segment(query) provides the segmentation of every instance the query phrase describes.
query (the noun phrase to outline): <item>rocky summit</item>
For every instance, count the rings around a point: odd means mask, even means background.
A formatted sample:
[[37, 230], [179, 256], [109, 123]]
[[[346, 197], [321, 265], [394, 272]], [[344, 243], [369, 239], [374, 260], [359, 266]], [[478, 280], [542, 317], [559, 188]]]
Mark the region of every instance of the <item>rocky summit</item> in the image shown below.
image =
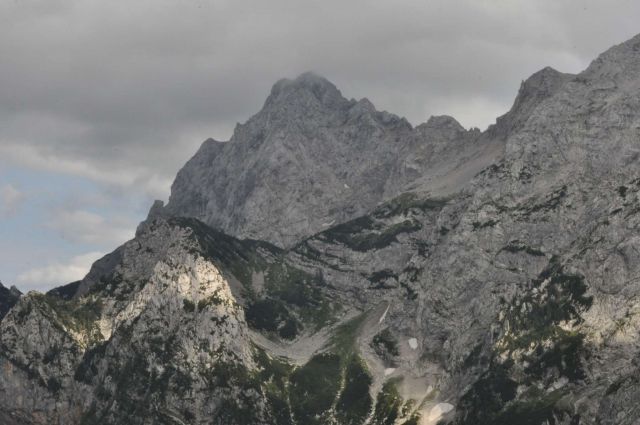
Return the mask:
[[84, 279], [42, 294], [20, 294], [0, 286], [0, 423], [10, 425], [54, 424], [483, 425], [635, 425], [640, 421], [640, 38], [636, 37], [603, 53], [582, 72], [571, 76], [546, 67], [523, 82], [511, 110], [485, 131], [463, 129], [451, 116], [433, 117], [417, 127], [390, 113], [377, 111], [369, 100], [347, 100], [331, 82], [311, 73], [275, 84], [261, 111], [237, 128], [229, 142], [207, 140], [177, 175], [167, 206], [157, 201], [133, 239], [95, 263]]

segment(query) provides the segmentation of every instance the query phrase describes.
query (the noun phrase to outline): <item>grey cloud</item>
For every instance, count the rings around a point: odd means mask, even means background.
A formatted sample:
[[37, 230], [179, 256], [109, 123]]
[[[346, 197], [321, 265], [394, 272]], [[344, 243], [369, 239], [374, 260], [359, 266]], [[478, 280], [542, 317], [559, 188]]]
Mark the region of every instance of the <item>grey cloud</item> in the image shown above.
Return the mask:
[[267, 2], [150, 0], [120, 3], [84, 0], [3, 1], [0, 9], [0, 151], [5, 161], [79, 175], [123, 188], [142, 186], [151, 196], [164, 196], [176, 171], [206, 137], [227, 139], [236, 123], [257, 112], [274, 81], [311, 69], [334, 81], [347, 97], [369, 97], [377, 107], [402, 115], [415, 124], [426, 120], [431, 113], [456, 115], [464, 125], [484, 127], [509, 108], [521, 80], [547, 64], [567, 72], [578, 72], [599, 52], [639, 31], [635, 19], [640, 13], [638, 2], [558, 1], [397, 1], [307, 2], [276, 0]]
[[30, 269], [23, 272], [17, 277], [17, 282], [24, 292], [32, 290], [45, 291], [54, 286], [76, 281], [82, 279], [86, 274], [93, 262], [102, 257], [105, 253], [97, 252], [91, 252], [75, 256], [63, 262], [53, 262]]
[[120, 244], [134, 237], [136, 224], [123, 217], [112, 217], [106, 218], [99, 214], [93, 212], [80, 209], [61, 209], [53, 212], [51, 218], [45, 225], [56, 232], [63, 238], [69, 241], [97, 246], [107, 249]]
[[5, 218], [10, 217], [17, 213], [18, 210], [25, 198], [25, 195], [19, 190], [10, 184], [4, 184], [0, 189], [0, 218]]

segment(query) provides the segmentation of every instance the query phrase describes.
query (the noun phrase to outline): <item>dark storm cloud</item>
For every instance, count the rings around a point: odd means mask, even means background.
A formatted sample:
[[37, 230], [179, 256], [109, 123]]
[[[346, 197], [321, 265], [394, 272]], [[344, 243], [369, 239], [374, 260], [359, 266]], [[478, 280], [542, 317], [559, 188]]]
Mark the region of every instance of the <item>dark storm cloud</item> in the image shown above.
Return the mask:
[[125, 189], [136, 186], [154, 196], [164, 196], [176, 171], [206, 137], [228, 138], [236, 122], [243, 121], [259, 109], [275, 80], [313, 70], [333, 80], [347, 97], [369, 97], [377, 107], [405, 116], [416, 125], [432, 114], [451, 114], [467, 126], [484, 127], [509, 108], [521, 80], [547, 64], [568, 72], [578, 72], [600, 51], [639, 32], [640, 3], [629, 1], [422, 1], [223, 1], [155, 0], [151, 1], [17, 0], [0, 4], [0, 161], [73, 174]]

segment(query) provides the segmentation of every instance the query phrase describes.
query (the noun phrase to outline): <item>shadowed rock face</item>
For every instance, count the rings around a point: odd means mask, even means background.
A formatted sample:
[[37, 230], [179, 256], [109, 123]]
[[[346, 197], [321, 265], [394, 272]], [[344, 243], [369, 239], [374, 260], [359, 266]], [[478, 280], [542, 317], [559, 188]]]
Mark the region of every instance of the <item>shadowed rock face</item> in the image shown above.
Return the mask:
[[[133, 239], [98, 261], [84, 279], [44, 295], [31, 292], [17, 300], [0, 323], [0, 422], [11, 424], [88, 423], [293, 424], [429, 424], [636, 425], [640, 416], [640, 279], [640, 35], [606, 52], [575, 77], [546, 68], [524, 81], [512, 109], [485, 132], [465, 131], [452, 117], [434, 117], [414, 128], [398, 117], [375, 110], [368, 101], [347, 101], [330, 82], [311, 74], [277, 82], [262, 111], [238, 128], [230, 142], [206, 141], [177, 177], [168, 206], [155, 203]], [[259, 237], [268, 241], [242, 240], [232, 235]]]
[[15, 287], [7, 288], [2, 285], [2, 282], [0, 282], [0, 321], [18, 300], [21, 294]]

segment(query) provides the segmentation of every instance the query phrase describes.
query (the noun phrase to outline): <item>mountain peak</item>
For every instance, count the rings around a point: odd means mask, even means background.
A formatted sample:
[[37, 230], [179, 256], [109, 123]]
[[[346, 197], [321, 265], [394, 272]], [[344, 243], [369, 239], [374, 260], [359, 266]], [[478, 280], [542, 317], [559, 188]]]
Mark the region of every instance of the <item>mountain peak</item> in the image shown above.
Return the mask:
[[581, 75], [586, 78], [603, 78], [609, 81], [615, 81], [619, 83], [626, 81], [635, 81], [637, 73], [640, 72], [640, 34], [639, 34], [624, 42], [610, 48], [598, 56]]
[[282, 100], [289, 102], [294, 98], [305, 98], [310, 94], [324, 104], [332, 104], [337, 102], [346, 101], [335, 85], [325, 78], [312, 72], [306, 72], [293, 79], [282, 79], [275, 83], [272, 88], [271, 93], [266, 103], [266, 105]]
[[560, 72], [551, 67], [547, 66], [533, 74], [522, 83], [514, 104], [514, 108], [532, 98], [545, 98], [551, 94], [570, 77], [574, 75]]
[[454, 118], [448, 115], [438, 115], [436, 116], [431, 116], [424, 125], [425, 127], [432, 128], [449, 128], [458, 131], [465, 131], [464, 127]]
[[546, 99], [552, 96], [568, 81], [575, 77], [575, 75], [567, 73], [560, 72], [551, 67], [547, 66], [533, 74], [521, 83], [517, 96], [512, 107], [507, 113], [496, 119], [496, 124], [490, 128], [490, 132], [495, 135], [502, 135], [502, 137], [516, 128], [524, 124], [533, 110], [542, 102]]
[[324, 77], [311, 71], [307, 71], [299, 75], [294, 81], [296, 83], [301, 85], [312, 86], [318, 86], [316, 85], [335, 87], [331, 82]]

